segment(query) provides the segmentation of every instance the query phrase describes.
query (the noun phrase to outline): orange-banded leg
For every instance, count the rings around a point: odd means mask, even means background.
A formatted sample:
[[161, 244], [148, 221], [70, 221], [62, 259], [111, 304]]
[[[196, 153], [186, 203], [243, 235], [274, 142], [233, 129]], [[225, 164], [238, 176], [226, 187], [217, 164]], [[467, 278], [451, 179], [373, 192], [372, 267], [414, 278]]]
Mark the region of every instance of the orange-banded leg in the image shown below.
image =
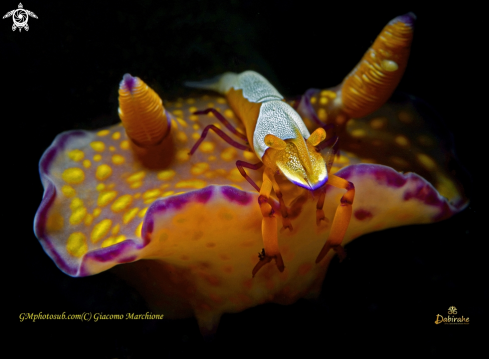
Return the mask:
[[244, 150], [251, 150], [248, 146], [240, 144], [232, 139], [226, 134], [221, 130], [214, 125], [209, 125], [204, 128], [204, 129], [200, 138], [194, 145], [188, 155], [192, 155], [197, 149], [202, 142], [203, 142], [207, 135], [208, 131], [212, 129], [213, 131], [225, 141], [229, 144], [239, 149]]
[[283, 199], [283, 196], [278, 184], [275, 179], [275, 178], [272, 174], [270, 178], [271, 179], [273, 188], [279, 200], [280, 205], [280, 209], [282, 217], [282, 222], [283, 226], [282, 230], [288, 228], [291, 232], [293, 229], [291, 222], [291, 221], [288, 217], [288, 213], [287, 208]]
[[[214, 125], [207, 125], [204, 129], [198, 141], [194, 145], [189, 153], [190, 156], [196, 151], [199, 146], [204, 140], [208, 134], [209, 130], [212, 130], [225, 141], [229, 144], [239, 149], [251, 151], [250, 147], [246, 145], [241, 144], [235, 141], [225, 133]], [[238, 131], [215, 109], [206, 109], [206, 110], [194, 112], [194, 114], [207, 114], [210, 112], [212, 112], [218, 120], [222, 122], [231, 132], [242, 139], [246, 140], [246, 136]]]
[[[354, 199], [355, 191], [354, 184], [340, 177], [330, 174], [327, 183], [328, 184], [338, 188], [346, 189], [347, 191], [342, 197], [336, 211], [331, 227], [331, 231], [327, 240], [320, 252], [315, 263], [319, 263], [332, 248], [339, 256], [341, 261], [345, 258], [346, 254], [341, 244], [349, 224], [352, 213], [352, 204]], [[320, 199], [323, 203], [318, 203], [317, 208], [321, 207], [321, 212], [324, 201], [324, 196], [321, 194]]]
[[[274, 177], [275, 176], [271, 176], [272, 185], [275, 192], [279, 200], [280, 204], [280, 209], [282, 217], [282, 222], [283, 226], [282, 230], [288, 228], [292, 231], [292, 225], [290, 220], [288, 216], [287, 208], [283, 199], [283, 196], [277, 183]], [[235, 163], [242, 176], [260, 193], [260, 189], [258, 186], [247, 174], [243, 167], [249, 168], [250, 169], [257, 170], [263, 166], [263, 161], [256, 164], [251, 164], [244, 161], [239, 160]]]
[[326, 220], [325, 215], [323, 210], [323, 206], [324, 204], [326, 191], [325, 190], [325, 185], [324, 185], [318, 190], [319, 192], [319, 198], [317, 203], [316, 218], [316, 223], [318, 227], [320, 225], [321, 220]]
[[260, 193], [260, 189], [256, 183], [247, 174], [243, 167], [245, 167], [253, 170], [257, 170], [263, 166], [263, 162], [260, 162], [255, 164], [251, 164], [247, 162], [239, 160], [235, 163], [241, 175]]
[[268, 203], [270, 194], [273, 187], [273, 180], [272, 182], [273, 174], [269, 172], [271, 171], [265, 170], [263, 174], [263, 182], [258, 200], [262, 214], [262, 233], [264, 248], [259, 255], [259, 261], [252, 270], [252, 276], [254, 277], [259, 270], [273, 259], [275, 259], [276, 265], [280, 272], [283, 272], [285, 267], [278, 247], [277, 222], [272, 206]]
[[210, 108], [201, 111], [197, 111], [192, 114], [196, 115], [203, 114], [207, 114], [211, 111], [217, 119], [222, 123], [226, 126], [225, 127], [238, 137], [242, 139], [247, 142], [247, 138], [246, 135], [238, 131], [233, 125], [229, 123], [226, 118], [215, 109], [214, 108]]
[[[316, 150], [320, 151], [329, 146], [329, 151], [325, 154], [325, 158], [327, 173], [331, 173], [331, 168], [334, 162], [334, 157], [338, 154], [339, 150], [338, 141], [339, 140], [338, 136], [334, 136], [328, 140], [326, 140], [316, 146]], [[316, 222], [318, 226], [322, 220], [326, 220], [326, 218], [323, 209], [326, 191], [326, 186], [324, 185], [317, 190], [319, 194], [317, 205], [316, 218]]]

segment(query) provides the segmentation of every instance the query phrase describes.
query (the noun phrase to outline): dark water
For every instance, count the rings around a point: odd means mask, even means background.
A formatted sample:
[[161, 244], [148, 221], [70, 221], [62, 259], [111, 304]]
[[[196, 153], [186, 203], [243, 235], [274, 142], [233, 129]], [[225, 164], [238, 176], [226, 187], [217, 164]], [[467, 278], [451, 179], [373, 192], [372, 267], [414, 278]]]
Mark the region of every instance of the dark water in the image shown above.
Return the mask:
[[[302, 348], [304, 356], [313, 351], [319, 356], [388, 353], [437, 354], [461, 350], [469, 351], [478, 344], [472, 335], [484, 329], [488, 291], [483, 269], [487, 272], [482, 244], [485, 237], [477, 230], [482, 224], [484, 185], [480, 170], [486, 161], [480, 127], [485, 115], [478, 100], [483, 62], [481, 58], [482, 38], [477, 19], [478, 10], [470, 7], [434, 9], [398, 4], [377, 8], [372, 5], [357, 10], [351, 3], [305, 7], [301, 1], [276, 1], [264, 6], [260, 1], [229, 2], [218, 6], [209, 1], [168, 2], [140, 1], [138, 5], [113, 3], [107, 5], [53, 1], [30, 1], [22, 4], [39, 17], [29, 19], [30, 31], [11, 32], [11, 18], [1, 21], [0, 38], [4, 95], [2, 99], [4, 135], [4, 204], [7, 214], [3, 221], [6, 262], [4, 276], [11, 284], [3, 295], [14, 300], [7, 308], [9, 328], [15, 325], [17, 338], [25, 338], [25, 345], [17, 348], [21, 354], [103, 358], [171, 357], [181, 354], [217, 353], [231, 355], [250, 350], [256, 356]], [[438, 110], [452, 133], [460, 160], [472, 176], [465, 184], [472, 203], [465, 211], [442, 223], [399, 228], [363, 236], [347, 246], [348, 259], [341, 264], [334, 260], [327, 275], [319, 302], [300, 301], [292, 306], [266, 305], [223, 317], [215, 339], [211, 343], [202, 341], [195, 320], [74, 322], [68, 321], [19, 322], [19, 313], [144, 313], [148, 310], [139, 295], [110, 273], [75, 279], [64, 275], [44, 252], [32, 232], [32, 222], [43, 193], [36, 166], [42, 154], [59, 132], [76, 128], [93, 129], [117, 122], [117, 87], [125, 72], [142, 78], [166, 99], [186, 95], [181, 85], [184, 80], [209, 78], [225, 71], [253, 69], [265, 75], [284, 95], [297, 95], [312, 87], [329, 87], [340, 83], [389, 20], [411, 10], [418, 16], [411, 58], [399, 89], [424, 99]], [[472, 321], [469, 326], [435, 326], [436, 314], [443, 314], [453, 305]], [[4, 13], [18, 7], [12, 2], [1, 5]]]

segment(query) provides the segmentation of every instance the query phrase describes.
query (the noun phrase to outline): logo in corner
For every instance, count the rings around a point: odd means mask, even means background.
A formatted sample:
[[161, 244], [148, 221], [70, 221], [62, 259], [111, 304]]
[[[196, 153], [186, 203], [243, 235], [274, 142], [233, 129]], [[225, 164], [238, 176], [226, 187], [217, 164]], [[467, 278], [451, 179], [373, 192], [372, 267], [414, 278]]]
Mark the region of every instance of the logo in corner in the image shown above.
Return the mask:
[[453, 306], [448, 307], [448, 316], [446, 317], [441, 316], [443, 315], [437, 314], [435, 324], [442, 324], [457, 325], [455, 324], [462, 325], [466, 324], [465, 325], [469, 324], [469, 317], [463, 317], [465, 316], [457, 317], [452, 316], [457, 314], [457, 308]]
[[29, 30], [28, 21], [29, 16], [30, 16], [37, 19], [39, 17], [32, 12], [23, 8], [23, 4], [19, 3], [18, 8], [9, 12], [5, 15], [4, 14], [3, 19], [12, 16], [13, 20], [12, 32], [13, 31], [15, 31], [17, 27], [18, 28], [20, 33], [23, 27], [27, 32]]
[[457, 310], [456, 307], [452, 306], [450, 308], [449, 306], [448, 313], [449, 315], [453, 315], [457, 314]]

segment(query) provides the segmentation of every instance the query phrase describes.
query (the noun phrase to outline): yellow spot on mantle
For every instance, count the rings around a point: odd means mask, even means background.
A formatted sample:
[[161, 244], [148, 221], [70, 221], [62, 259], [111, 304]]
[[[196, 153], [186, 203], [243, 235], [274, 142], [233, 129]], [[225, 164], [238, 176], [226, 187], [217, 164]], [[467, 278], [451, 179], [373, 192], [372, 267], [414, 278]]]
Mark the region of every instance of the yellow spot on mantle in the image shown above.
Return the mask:
[[117, 212], [115, 213], [120, 212], [124, 210], [130, 206], [133, 200], [132, 196], [128, 194], [125, 194], [120, 197], [112, 204], [111, 209], [112, 211]]
[[83, 159], [84, 157], [84, 152], [80, 150], [76, 149], [69, 151], [67, 154], [70, 159], [76, 162], [77, 162]]
[[137, 207], [135, 208], [133, 208], [124, 213], [123, 218], [123, 223], [126, 224], [130, 222], [135, 217], [139, 210], [139, 208]]
[[179, 181], [175, 186], [175, 188], [194, 188], [198, 189], [203, 188], [208, 184], [205, 181], [197, 179], [193, 179], [195, 180], [187, 180]]
[[97, 131], [97, 135], [102, 137], [107, 135], [111, 132], [108, 130], [102, 130], [98, 132]]
[[432, 158], [431, 158], [425, 154], [421, 153], [417, 154], [417, 156], [418, 160], [425, 169], [430, 170], [434, 170], [436, 167], [436, 165]]
[[62, 175], [62, 179], [69, 184], [78, 184], [84, 181], [85, 176], [83, 170], [79, 168], [68, 168], [63, 171]]
[[84, 223], [86, 226], [90, 226], [92, 224], [93, 220], [93, 218], [94, 218], [92, 214], [88, 214], [85, 216]]
[[119, 232], [120, 228], [120, 224], [119, 223], [117, 224], [112, 228], [111, 233], [111, 234], [115, 236]]
[[138, 182], [136, 181], [141, 181], [145, 178], [146, 174], [146, 172], [144, 171], [138, 171], [127, 178], [126, 181], [129, 183]]
[[130, 147], [129, 141], [127, 140], [123, 140], [122, 142], [121, 140], [120, 147], [122, 149], [129, 149]]
[[243, 154], [245, 158], [246, 159], [252, 161], [250, 160], [256, 161], [254, 160], [258, 160], [258, 158], [254, 152], [248, 151], [244, 151]]
[[190, 150], [188, 149], [183, 149], [178, 151], [177, 150], [176, 157], [179, 161], [185, 161], [189, 160], [190, 156], [189, 154]]
[[76, 196], [76, 192], [72, 187], [68, 185], [63, 185], [65, 186], [62, 186], [61, 190], [64, 195], [64, 196], [69, 198], [74, 196], [75, 194]]
[[149, 190], [145, 191], [142, 196], [143, 200], [153, 199], [161, 195], [161, 191], [158, 189], [153, 189]]
[[73, 211], [73, 212], [71, 215], [69, 220], [71, 225], [76, 225], [82, 222], [85, 217], [87, 213], [86, 207], [82, 206]]
[[226, 161], [230, 161], [234, 159], [237, 155], [237, 151], [235, 148], [231, 147], [228, 148], [221, 152], [221, 158]]
[[92, 243], [95, 243], [102, 239], [102, 238], [106, 236], [112, 225], [112, 221], [109, 219], [104, 219], [94, 226], [94, 227], [91, 233], [91, 239]]
[[181, 118], [177, 118], [178, 123], [183, 127], [187, 127], [188, 126], [186, 122], [182, 119]]
[[237, 168], [235, 168], [230, 171], [227, 177], [228, 179], [233, 181], [240, 182], [244, 180], [244, 178], [241, 174]]
[[134, 232], [137, 237], [141, 237], [141, 232], [143, 223], [141, 222], [137, 227], [135, 231], [136, 232]]
[[99, 180], [104, 180], [108, 178], [112, 173], [112, 168], [109, 166], [105, 164], [101, 164], [103, 165], [99, 165], [96, 171], [96, 178]]
[[171, 170], [165, 170], [158, 172], [157, 177], [160, 180], [170, 180], [174, 177], [176, 173], [175, 171], [170, 169]]
[[117, 192], [115, 191], [105, 191], [107, 192], [102, 192], [100, 193], [97, 201], [97, 205], [101, 207], [103, 207], [110, 203], [113, 199], [114, 200], [117, 195]]
[[191, 169], [191, 173], [194, 175], [199, 175], [203, 173], [209, 169], [209, 164], [205, 162], [201, 162], [193, 165]]
[[120, 139], [121, 135], [121, 133], [119, 132], [114, 132], [112, 136], [112, 139], [116, 140]]
[[112, 162], [117, 165], [122, 164], [125, 162], [125, 158], [123, 156], [116, 154], [112, 156]]
[[82, 162], [84, 167], [86, 168], [90, 168], [91, 166], [91, 161], [87, 159], [86, 159]]
[[337, 96], [335, 92], [330, 90], [322, 90], [320, 94], [320, 96], [326, 96], [332, 99], [336, 98], [336, 96]]
[[94, 141], [90, 143], [90, 145], [94, 151], [101, 152], [105, 150], [105, 146], [104, 142], [100, 141]]
[[108, 247], [114, 245], [123, 241], [126, 239], [124, 235], [120, 234], [122, 235], [116, 236], [117, 237], [112, 236], [103, 241], [101, 245], [102, 248]]
[[96, 154], [93, 156], [93, 160], [97, 162], [102, 160], [102, 156], [100, 154]]
[[202, 142], [198, 150], [200, 150], [205, 153], [209, 153], [213, 152], [214, 148], [215, 148], [215, 144], [211, 142], [207, 141], [203, 141], [205, 142]]
[[366, 134], [365, 130], [361, 129], [355, 129], [351, 131], [351, 136], [358, 138], [366, 136]]
[[149, 207], [145, 207], [147, 208], [143, 208], [140, 212], [139, 210], [138, 217], [143, 218], [145, 215]]
[[99, 208], [95, 208], [93, 211], [93, 215], [94, 217], [98, 217], [100, 214], [101, 213], [101, 209]]
[[143, 182], [141, 181], [137, 181], [130, 183], [130, 188], [135, 189], [136, 189], [142, 186]]
[[70, 208], [73, 212], [74, 211], [78, 208], [83, 206], [83, 202], [80, 198], [76, 197], [71, 201]]
[[323, 121], [324, 121], [328, 118], [326, 110], [324, 108], [320, 108], [318, 111], [318, 118]]
[[84, 234], [80, 232], [73, 232], [68, 238], [66, 248], [67, 252], [71, 255], [75, 257], [80, 257], [84, 255], [88, 250], [88, 247], [86, 242], [86, 238]]
[[373, 119], [370, 121], [370, 125], [372, 129], [381, 129], [385, 124], [387, 120], [385, 119], [387, 118], [380, 117], [378, 118]]
[[186, 134], [182, 131], [178, 131], [176, 135], [176, 139], [180, 142], [184, 143], [187, 142], [188, 138]]
[[399, 135], [395, 137], [395, 142], [399, 145], [403, 147], [405, 147], [409, 145], [409, 141], [406, 137], [402, 135]]

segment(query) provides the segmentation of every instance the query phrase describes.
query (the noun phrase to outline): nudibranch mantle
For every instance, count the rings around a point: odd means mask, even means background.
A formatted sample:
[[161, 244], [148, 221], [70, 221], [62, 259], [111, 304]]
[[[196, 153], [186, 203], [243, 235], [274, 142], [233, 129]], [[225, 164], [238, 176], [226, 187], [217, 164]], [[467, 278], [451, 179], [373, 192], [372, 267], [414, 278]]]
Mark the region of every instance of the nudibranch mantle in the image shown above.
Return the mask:
[[[153, 310], [171, 317], [195, 316], [203, 333], [213, 333], [223, 313], [236, 312], [267, 302], [290, 304], [300, 298], [317, 296], [328, 265], [334, 253], [330, 250], [322, 261], [315, 263], [318, 253], [331, 230], [331, 225], [344, 190], [329, 186], [325, 187], [324, 220], [317, 223], [315, 194], [284, 180], [279, 182], [293, 225], [293, 230], [278, 231], [278, 243], [286, 266], [282, 273], [274, 265], [266, 265], [251, 279], [250, 271], [262, 246], [261, 213], [257, 205], [259, 195], [246, 181], [235, 166], [236, 159], [256, 163], [260, 161], [253, 152], [236, 150], [212, 132], [191, 157], [189, 152], [205, 127], [212, 124], [219, 128], [215, 115], [197, 116], [194, 111], [214, 108], [243, 133], [243, 126], [223, 97], [207, 95], [163, 103], [139, 80], [133, 84], [140, 90], [128, 94], [121, 83], [121, 96], [129, 101], [140, 96], [156, 106], [158, 111], [147, 111], [152, 122], [154, 113], [169, 126], [155, 130], [146, 147], [139, 146], [120, 123], [98, 131], [71, 131], [59, 134], [41, 158], [39, 169], [45, 192], [34, 222], [34, 230], [44, 249], [62, 271], [75, 277], [97, 274], [110, 268], [136, 287]], [[336, 125], [342, 151], [332, 165], [330, 173], [354, 183], [356, 192], [351, 217], [342, 245], [366, 233], [396, 226], [439, 221], [461, 211], [468, 203], [459, 184], [448, 169], [446, 152], [425, 128], [412, 103], [390, 103], [362, 119], [356, 117], [346, 123], [347, 106], [340, 111], [330, 106], [341, 93], [333, 89], [308, 90], [299, 102], [290, 102], [302, 117], [308, 130]], [[277, 217], [281, 217], [279, 200], [272, 194], [270, 201]], [[263, 170], [249, 171], [249, 175], [260, 187]], [[348, 81], [356, 75], [351, 73], [343, 85], [342, 93], [349, 91]], [[131, 113], [131, 105], [124, 109], [121, 102], [121, 113]], [[146, 155], [152, 151], [154, 155], [149, 160]]]
[[[261, 215], [257, 205], [258, 192], [242, 189], [248, 184], [237, 172], [231, 159], [239, 158], [238, 153], [218, 137], [209, 138], [203, 152], [188, 156], [191, 141], [181, 141], [183, 132], [189, 139], [195, 131], [191, 126], [215, 122], [214, 117], [192, 115], [194, 107], [201, 108], [213, 104], [221, 113], [230, 114], [221, 97], [206, 97], [191, 100], [191, 107], [184, 100], [167, 106], [167, 111], [172, 114], [172, 130], [170, 135], [176, 145], [170, 169], [156, 170], [144, 168], [130, 148], [122, 124], [98, 131], [71, 131], [60, 134], [40, 160], [40, 171], [45, 193], [35, 220], [35, 232], [44, 248], [61, 270], [72, 276], [92, 275], [114, 267], [144, 295], [152, 309], [173, 317], [196, 316], [204, 333], [212, 331], [222, 313], [235, 312], [266, 302], [291, 303], [302, 297], [313, 297], [318, 294], [329, 262], [333, 256], [332, 250], [318, 266], [314, 261], [329, 231], [342, 190], [327, 187], [324, 210], [327, 221], [316, 227], [315, 219], [316, 203], [307, 190], [294, 188], [284, 191], [294, 222], [294, 231], [280, 231], [279, 236], [280, 249], [287, 264], [282, 274], [273, 266], [264, 267], [252, 280], [250, 271], [262, 246], [260, 229]], [[400, 225], [433, 222], [447, 218], [463, 209], [468, 203], [459, 195], [450, 202], [423, 178], [413, 173], [402, 174], [387, 166], [367, 163], [346, 152], [332, 167], [335, 174], [355, 183], [356, 195], [352, 218], [342, 245], [363, 234]], [[94, 229], [107, 221], [112, 221], [102, 238], [91, 239]], [[83, 182], [67, 177], [66, 173], [75, 168], [83, 172]], [[161, 278], [156, 289], [144, 285], [146, 276]], [[84, 240], [69, 244], [72, 233], [86, 232]], [[131, 195], [131, 204], [118, 213], [111, 208], [117, 201], [122, 208]], [[111, 176], [96, 178], [106, 165], [112, 169]], [[70, 225], [70, 218], [77, 218], [79, 211], [85, 214], [78, 224]], [[289, 203], [289, 193], [295, 193], [295, 203]], [[249, 173], [258, 183], [260, 174]], [[93, 143], [104, 142], [104, 150]], [[105, 197], [117, 192], [110, 201]]]

